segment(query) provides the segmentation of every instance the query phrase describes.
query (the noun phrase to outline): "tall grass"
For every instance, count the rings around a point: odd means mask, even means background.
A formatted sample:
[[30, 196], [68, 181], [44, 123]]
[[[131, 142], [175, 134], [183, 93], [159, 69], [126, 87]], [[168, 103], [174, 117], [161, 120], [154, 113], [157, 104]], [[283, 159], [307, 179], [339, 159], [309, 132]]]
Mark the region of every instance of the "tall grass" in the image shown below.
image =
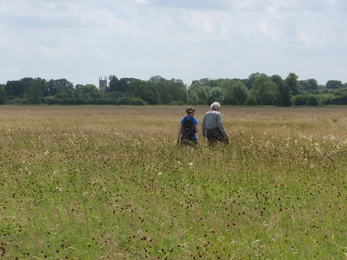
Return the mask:
[[[347, 145], [347, 111], [342, 108], [222, 108], [224, 123], [231, 138], [231, 144], [209, 147], [200, 135], [198, 147], [183, 147], [175, 144], [179, 120], [184, 114], [185, 107], [25, 107], [1, 106], [0, 111], [0, 256], [4, 259], [344, 259], [347, 253], [346, 234], [347, 211], [346, 207], [347, 191], [346, 159]], [[200, 123], [208, 107], [198, 107], [196, 113]]]

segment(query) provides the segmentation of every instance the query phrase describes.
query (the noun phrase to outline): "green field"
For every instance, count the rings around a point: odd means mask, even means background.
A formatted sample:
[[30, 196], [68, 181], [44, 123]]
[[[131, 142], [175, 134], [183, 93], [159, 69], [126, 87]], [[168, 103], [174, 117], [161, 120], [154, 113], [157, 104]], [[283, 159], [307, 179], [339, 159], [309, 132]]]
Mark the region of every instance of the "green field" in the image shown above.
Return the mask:
[[[219, 144], [210, 148], [200, 135], [198, 147], [183, 147], [175, 143], [180, 120], [184, 115], [185, 107], [45, 106], [0, 106], [0, 259], [238, 259], [346, 259], [347, 251], [347, 108], [258, 108], [222, 107], [224, 124], [231, 139], [231, 145]], [[205, 106], [197, 108], [195, 115], [201, 125], [203, 115], [209, 108]]]

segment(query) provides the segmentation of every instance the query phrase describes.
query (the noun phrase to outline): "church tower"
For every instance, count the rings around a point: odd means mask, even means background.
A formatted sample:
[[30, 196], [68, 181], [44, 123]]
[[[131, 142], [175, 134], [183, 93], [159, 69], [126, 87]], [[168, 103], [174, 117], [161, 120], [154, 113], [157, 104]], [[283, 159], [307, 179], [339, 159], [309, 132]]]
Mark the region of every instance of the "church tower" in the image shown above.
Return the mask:
[[105, 76], [103, 80], [102, 77], [99, 77], [99, 91], [102, 91], [100, 92], [105, 93], [107, 85], [107, 77]]

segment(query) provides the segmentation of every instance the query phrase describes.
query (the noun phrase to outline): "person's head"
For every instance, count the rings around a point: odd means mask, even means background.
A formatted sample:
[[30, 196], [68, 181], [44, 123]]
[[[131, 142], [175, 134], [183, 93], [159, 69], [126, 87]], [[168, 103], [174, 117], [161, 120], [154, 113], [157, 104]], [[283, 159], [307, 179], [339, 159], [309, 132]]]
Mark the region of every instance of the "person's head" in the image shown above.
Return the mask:
[[219, 102], [215, 102], [211, 104], [211, 109], [213, 110], [217, 110], [218, 111], [219, 110], [221, 106]]
[[194, 114], [195, 110], [195, 108], [193, 107], [188, 107], [186, 110], [187, 115], [189, 115]]

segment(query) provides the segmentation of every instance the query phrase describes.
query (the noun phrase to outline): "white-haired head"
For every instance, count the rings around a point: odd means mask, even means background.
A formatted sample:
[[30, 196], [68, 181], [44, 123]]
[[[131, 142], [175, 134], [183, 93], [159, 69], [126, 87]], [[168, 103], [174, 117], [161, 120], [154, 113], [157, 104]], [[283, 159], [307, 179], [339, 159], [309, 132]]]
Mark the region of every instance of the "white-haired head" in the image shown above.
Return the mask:
[[211, 109], [214, 110], [219, 110], [221, 106], [219, 102], [215, 102], [211, 104]]

